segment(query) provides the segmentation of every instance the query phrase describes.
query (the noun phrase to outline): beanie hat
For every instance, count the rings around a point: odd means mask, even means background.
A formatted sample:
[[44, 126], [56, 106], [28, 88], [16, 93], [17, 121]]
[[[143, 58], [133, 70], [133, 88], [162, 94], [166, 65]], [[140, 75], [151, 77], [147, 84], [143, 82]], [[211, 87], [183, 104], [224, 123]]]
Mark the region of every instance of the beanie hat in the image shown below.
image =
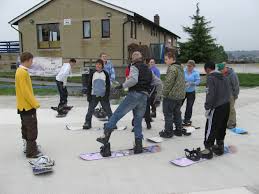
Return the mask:
[[219, 63], [221, 64], [217, 64], [217, 67], [218, 71], [222, 71], [225, 67], [225, 64], [223, 63]]

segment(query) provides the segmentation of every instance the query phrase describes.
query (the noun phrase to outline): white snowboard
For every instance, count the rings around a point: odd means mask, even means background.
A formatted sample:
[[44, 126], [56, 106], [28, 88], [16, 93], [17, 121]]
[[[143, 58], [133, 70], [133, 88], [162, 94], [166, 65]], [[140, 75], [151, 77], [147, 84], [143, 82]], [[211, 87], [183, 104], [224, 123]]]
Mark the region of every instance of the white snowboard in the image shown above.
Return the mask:
[[[66, 125], [66, 130], [75, 131], [77, 131], [84, 130], [82, 126], [76, 126]], [[117, 127], [119, 128], [115, 130], [119, 131], [122, 131], [127, 129], [127, 126], [122, 126], [124, 127]], [[101, 128], [97, 128], [99, 129], [94, 129], [98, 131], [99, 130], [104, 130]]]

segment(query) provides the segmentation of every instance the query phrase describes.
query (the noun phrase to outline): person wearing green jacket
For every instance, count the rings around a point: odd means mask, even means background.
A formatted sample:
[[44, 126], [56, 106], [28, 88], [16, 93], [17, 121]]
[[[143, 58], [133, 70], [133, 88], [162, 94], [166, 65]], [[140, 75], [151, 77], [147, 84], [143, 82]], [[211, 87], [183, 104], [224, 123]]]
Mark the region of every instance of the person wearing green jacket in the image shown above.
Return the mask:
[[[181, 110], [182, 102], [185, 97], [185, 84], [184, 71], [182, 66], [176, 62], [174, 54], [171, 52], [169, 52], [165, 54], [165, 62], [168, 66], [167, 72], [165, 78], [163, 90], [163, 111], [165, 122], [165, 126], [164, 130], [159, 133], [160, 136], [166, 138], [170, 138], [174, 135], [178, 136], [182, 136], [183, 132], [182, 127], [182, 123]], [[175, 130], [173, 130], [173, 124], [175, 124]]]

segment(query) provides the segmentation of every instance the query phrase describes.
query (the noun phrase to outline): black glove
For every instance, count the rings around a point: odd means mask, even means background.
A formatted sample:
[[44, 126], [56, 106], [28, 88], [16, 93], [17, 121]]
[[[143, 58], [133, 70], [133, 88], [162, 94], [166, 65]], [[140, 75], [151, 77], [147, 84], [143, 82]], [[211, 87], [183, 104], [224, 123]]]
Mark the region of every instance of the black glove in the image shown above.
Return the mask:
[[123, 85], [121, 84], [117, 86], [114, 88], [117, 90], [119, 90], [123, 88]]

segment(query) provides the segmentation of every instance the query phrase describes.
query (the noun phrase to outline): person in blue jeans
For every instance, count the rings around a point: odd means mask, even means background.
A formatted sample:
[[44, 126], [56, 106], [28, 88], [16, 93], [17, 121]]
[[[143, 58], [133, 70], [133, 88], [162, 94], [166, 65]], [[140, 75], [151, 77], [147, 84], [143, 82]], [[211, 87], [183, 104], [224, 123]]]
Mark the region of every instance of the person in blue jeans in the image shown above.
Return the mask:
[[143, 149], [142, 142], [143, 137], [142, 130], [142, 119], [145, 113], [148, 94], [149, 89], [152, 83], [157, 83], [162, 87], [160, 80], [153, 74], [147, 65], [143, 63], [143, 59], [141, 53], [137, 51], [132, 54], [132, 65], [130, 68], [130, 73], [128, 79], [121, 85], [116, 87], [116, 89], [129, 88], [129, 91], [126, 97], [116, 110], [108, 122], [104, 124], [104, 136], [97, 138], [97, 141], [103, 144], [100, 152], [103, 157], [107, 157], [111, 156], [110, 144], [109, 141], [111, 134], [113, 130], [116, 126], [117, 122], [129, 112], [132, 110], [134, 119], [134, 126], [135, 140], [134, 153], [137, 154], [142, 153]]
[[183, 121], [183, 126], [189, 126], [192, 124], [191, 117], [192, 119], [193, 106], [195, 101], [196, 95], [196, 88], [200, 83], [200, 74], [195, 68], [195, 62], [194, 60], [190, 60], [187, 62], [187, 66], [184, 71], [184, 72], [186, 87], [186, 93], [185, 98], [182, 102], [182, 106], [184, 104], [185, 100], [187, 100], [185, 114]]

